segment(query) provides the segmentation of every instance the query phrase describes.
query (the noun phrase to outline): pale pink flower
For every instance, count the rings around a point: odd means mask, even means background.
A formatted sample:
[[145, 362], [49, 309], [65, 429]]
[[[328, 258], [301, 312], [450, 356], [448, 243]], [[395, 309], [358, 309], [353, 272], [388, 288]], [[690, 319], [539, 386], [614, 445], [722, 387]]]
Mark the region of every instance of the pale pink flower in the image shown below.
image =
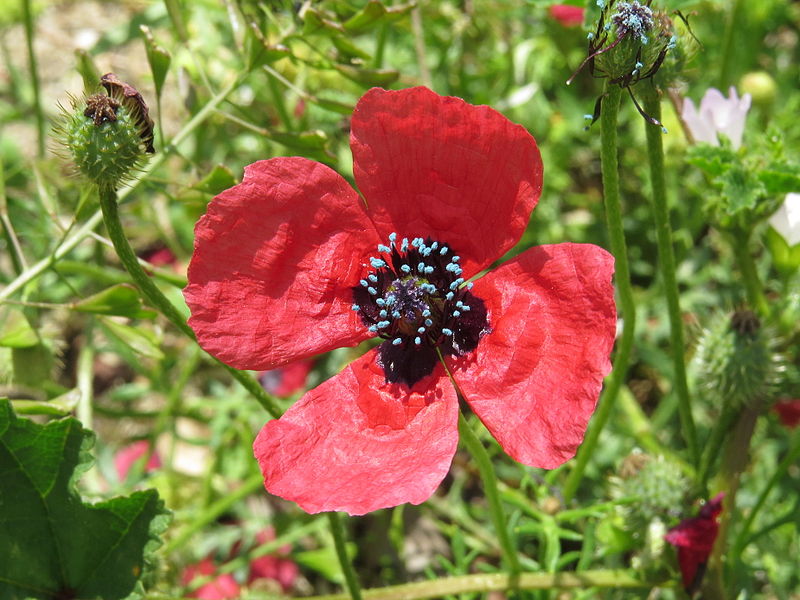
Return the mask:
[[731, 85], [728, 99], [716, 88], [710, 88], [703, 97], [700, 103], [699, 112], [695, 107], [694, 103], [688, 98], [684, 98], [684, 102], [681, 117], [688, 128], [695, 142], [706, 142], [715, 146], [719, 146], [718, 134], [723, 134], [728, 137], [734, 149], [738, 149], [741, 145], [746, 115], [751, 105], [751, 97], [748, 92], [739, 98], [735, 88]]
[[793, 246], [800, 243], [800, 193], [790, 193], [786, 195], [784, 202], [774, 214], [769, 218], [769, 223], [786, 241], [789, 246]]

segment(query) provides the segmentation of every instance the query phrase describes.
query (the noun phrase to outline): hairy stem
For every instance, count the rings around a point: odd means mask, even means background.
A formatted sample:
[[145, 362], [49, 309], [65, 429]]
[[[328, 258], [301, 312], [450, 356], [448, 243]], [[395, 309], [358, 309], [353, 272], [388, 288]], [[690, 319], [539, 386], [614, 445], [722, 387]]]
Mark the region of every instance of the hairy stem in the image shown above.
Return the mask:
[[[116, 192], [108, 186], [99, 187], [100, 206], [109, 237], [121, 262], [130, 275], [134, 282], [151, 305], [158, 309], [170, 322], [191, 339], [196, 341], [194, 333], [182, 315], [160, 290], [141, 266], [124, 233], [119, 217]], [[267, 394], [256, 380], [246, 373], [235, 369], [218, 361], [238, 382], [242, 384], [271, 415], [276, 418], [280, 416], [282, 412], [271, 396]]]
[[726, 26], [725, 33], [723, 50], [721, 56], [721, 65], [719, 77], [719, 88], [724, 91], [731, 83], [731, 74], [736, 57], [734, 46], [737, 35], [737, 30], [739, 30], [745, 3], [741, 0], [734, 0]]
[[33, 97], [33, 106], [37, 128], [37, 154], [39, 158], [44, 157], [45, 149], [46, 129], [44, 115], [41, 104], [41, 94], [37, 63], [34, 46], [34, 38], [35, 32], [33, 18], [33, 9], [31, 0], [22, 0], [22, 4], [26, 42]]
[[349, 594], [348, 598], [352, 600], [361, 600], [362, 596], [359, 582], [356, 573], [348, 556], [345, 542], [346, 538], [345, 531], [341, 515], [336, 512], [330, 512], [328, 515], [330, 530], [333, 536], [337, 558], [344, 576]]
[[511, 539], [506, 518], [501, 502], [497, 484], [497, 479], [490, 458], [483, 445], [468, 423], [463, 415], [459, 411], [459, 419], [458, 423], [460, 438], [476, 462], [481, 478], [500, 546], [508, 568], [512, 576], [520, 573], [521, 568], [515, 547]]
[[763, 286], [757, 271], [754, 259], [750, 251], [750, 241], [751, 231], [740, 231], [730, 239], [737, 264], [743, 277], [745, 287], [749, 304], [762, 318], [769, 314], [769, 305], [764, 294]]
[[627, 372], [634, 338], [635, 320], [635, 308], [630, 278], [625, 237], [623, 227], [619, 184], [617, 134], [617, 119], [622, 91], [617, 85], [607, 83], [600, 116], [602, 141], [601, 148], [601, 161], [606, 219], [612, 253], [615, 258], [616, 282], [623, 321], [622, 333], [618, 342], [611, 375], [599, 400], [597, 410], [587, 432], [585, 440], [577, 453], [575, 465], [567, 478], [563, 493], [566, 502], [571, 501], [578, 488], [589, 459], [594, 453], [601, 433], [608, 420]]
[[[652, 190], [653, 194], [652, 201], [653, 212], [656, 228], [659, 262], [667, 304], [670, 328], [671, 355], [673, 364], [673, 387], [678, 399], [678, 409], [681, 425], [681, 430], [693, 465], [697, 466], [699, 462], [699, 452], [686, 375], [683, 330], [672, 240], [672, 233], [667, 202], [664, 169], [664, 158], [661, 127], [645, 122]], [[660, 122], [661, 118], [661, 110], [660, 99], [654, 86], [645, 85], [643, 99], [644, 111]]]

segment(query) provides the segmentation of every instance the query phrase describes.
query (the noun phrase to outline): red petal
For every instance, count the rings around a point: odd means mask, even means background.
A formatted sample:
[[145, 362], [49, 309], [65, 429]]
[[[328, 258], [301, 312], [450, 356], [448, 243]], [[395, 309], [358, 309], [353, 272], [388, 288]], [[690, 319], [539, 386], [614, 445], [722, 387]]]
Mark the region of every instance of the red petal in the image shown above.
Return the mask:
[[377, 87], [367, 92], [357, 104], [352, 117], [351, 137], [356, 183], [365, 197], [377, 229], [385, 234], [395, 231], [401, 237], [430, 237], [451, 246], [461, 257], [466, 276], [470, 276], [500, 257], [517, 242], [524, 231], [541, 191], [542, 181], [542, 161], [535, 141], [526, 130], [489, 107], [469, 105], [459, 98], [442, 97], [423, 87], [388, 92]]
[[582, 25], [584, 18], [584, 8], [582, 7], [569, 5], [557, 4], [549, 7], [549, 15], [566, 27], [569, 27]]
[[370, 335], [352, 309], [352, 286], [357, 285], [363, 269], [361, 263], [379, 242], [358, 196], [341, 176], [325, 166], [302, 158], [278, 158], [248, 165], [243, 182], [216, 197], [195, 228], [195, 248], [188, 274], [189, 284], [183, 292], [193, 315], [188, 319], [202, 347], [219, 359], [239, 369], [266, 370], [341, 346], [353, 346]]
[[777, 402], [773, 405], [773, 410], [777, 413], [780, 420], [783, 425], [790, 428], [796, 428], [800, 423], [800, 399], [795, 400], [785, 399]]
[[[127, 477], [127, 475], [133, 465], [148, 453], [150, 446], [149, 442], [145, 440], [139, 440], [118, 451], [115, 456], [114, 461], [119, 481], [124, 481]], [[151, 454], [149, 459], [143, 471], [146, 473], [158, 469], [162, 466], [159, 456], [154, 450]]]
[[383, 370], [375, 363], [377, 352], [373, 350], [346, 367], [341, 373], [307, 393], [279, 419], [266, 423], [254, 443], [254, 452], [264, 475], [266, 489], [271, 493], [296, 502], [309, 513], [338, 510], [357, 515], [407, 502], [418, 504], [429, 498], [448, 471], [457, 443], [457, 397], [441, 366], [411, 389], [403, 385], [385, 383]]
[[475, 351], [460, 358], [447, 358], [455, 379], [469, 404], [510, 456], [519, 462], [537, 467], [554, 468], [573, 456], [583, 437], [587, 423], [595, 407], [604, 376], [610, 371], [609, 355], [614, 341], [616, 315], [612, 288], [613, 258], [606, 251], [592, 244], [564, 244], [532, 248], [477, 281], [472, 291], [486, 303], [491, 331], [483, 337]]

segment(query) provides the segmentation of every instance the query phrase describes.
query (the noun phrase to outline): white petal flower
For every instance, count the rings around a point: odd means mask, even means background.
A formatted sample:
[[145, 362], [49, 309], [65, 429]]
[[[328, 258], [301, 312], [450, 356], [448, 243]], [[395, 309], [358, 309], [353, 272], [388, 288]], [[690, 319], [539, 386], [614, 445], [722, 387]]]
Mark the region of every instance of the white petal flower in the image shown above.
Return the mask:
[[800, 194], [796, 193], [787, 194], [784, 202], [778, 210], [770, 217], [769, 222], [772, 227], [783, 237], [790, 246], [800, 243]]
[[720, 144], [716, 135], [722, 133], [728, 137], [734, 150], [741, 146], [745, 118], [751, 104], [751, 97], [749, 93], [739, 98], [735, 88], [731, 86], [728, 99], [718, 90], [711, 87], [701, 100], [699, 111], [695, 108], [694, 102], [685, 97], [681, 116], [692, 136], [696, 142], [705, 142], [716, 146]]

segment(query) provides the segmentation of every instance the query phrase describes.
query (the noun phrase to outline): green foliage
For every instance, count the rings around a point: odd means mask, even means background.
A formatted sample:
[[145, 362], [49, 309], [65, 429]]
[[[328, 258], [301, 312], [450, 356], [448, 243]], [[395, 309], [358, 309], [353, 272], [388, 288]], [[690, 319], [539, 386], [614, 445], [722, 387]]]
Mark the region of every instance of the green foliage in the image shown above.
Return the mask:
[[90, 462], [89, 452], [95, 437], [72, 418], [52, 422], [43, 426], [14, 416], [8, 401], [0, 400], [0, 472], [4, 475], [0, 494], [0, 599], [9, 600], [20, 598], [104, 598], [111, 599], [142, 597], [141, 580], [160, 541], [158, 537], [166, 528], [168, 517], [156, 492], [146, 491], [93, 504], [83, 502], [75, 488], [79, 476], [88, 469]]

